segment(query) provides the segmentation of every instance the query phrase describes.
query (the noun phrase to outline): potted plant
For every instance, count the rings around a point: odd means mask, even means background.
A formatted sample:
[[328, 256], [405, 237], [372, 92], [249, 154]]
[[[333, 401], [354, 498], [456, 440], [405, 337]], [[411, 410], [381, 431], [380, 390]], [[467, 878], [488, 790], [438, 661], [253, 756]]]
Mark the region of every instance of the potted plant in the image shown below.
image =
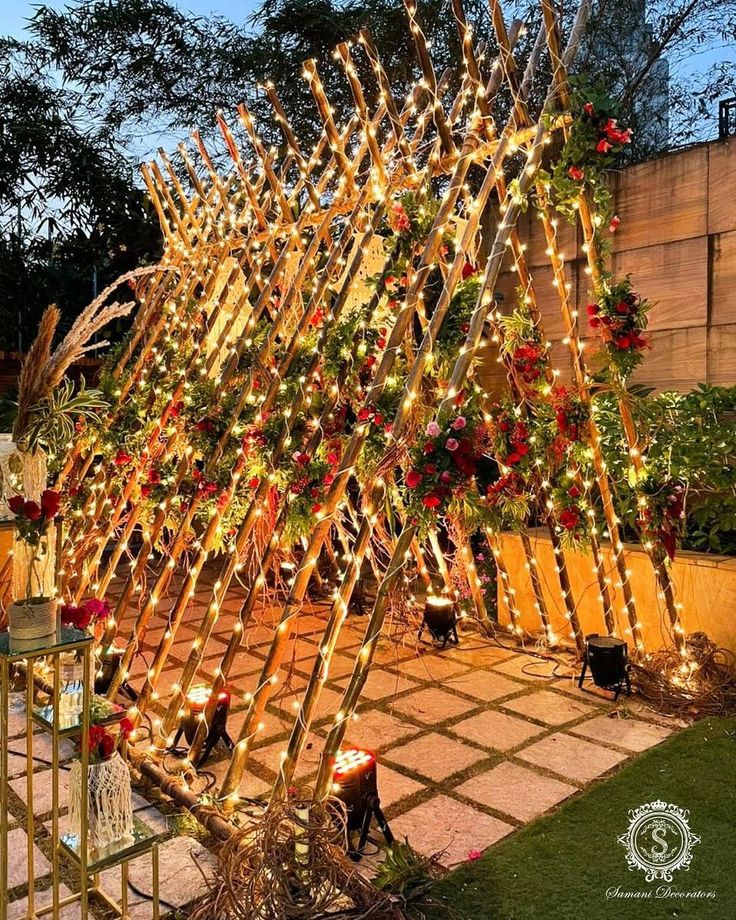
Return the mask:
[[58, 513], [60, 504], [59, 492], [47, 489], [42, 492], [40, 503], [28, 500], [21, 495], [14, 496], [7, 502], [15, 517], [16, 538], [14, 552], [22, 555], [22, 568], [25, 573], [25, 583], [21, 591], [21, 597], [15, 599], [8, 609], [10, 636], [15, 640], [34, 640], [50, 636], [55, 632], [57, 602], [48, 589], [49, 581], [48, 567], [54, 563], [49, 544], [51, 537], [50, 531], [51, 523]]
[[[116, 842], [132, 837], [133, 829], [132, 791], [128, 768], [119, 751], [120, 746], [133, 732], [133, 723], [125, 717], [117, 724], [117, 731], [111, 730], [99, 724], [91, 724], [89, 731], [88, 741], [87, 794], [87, 843], [89, 848], [97, 849], [106, 847]], [[70, 773], [69, 796], [69, 814], [71, 831], [80, 839], [82, 835], [82, 761], [78, 759], [73, 762]]]

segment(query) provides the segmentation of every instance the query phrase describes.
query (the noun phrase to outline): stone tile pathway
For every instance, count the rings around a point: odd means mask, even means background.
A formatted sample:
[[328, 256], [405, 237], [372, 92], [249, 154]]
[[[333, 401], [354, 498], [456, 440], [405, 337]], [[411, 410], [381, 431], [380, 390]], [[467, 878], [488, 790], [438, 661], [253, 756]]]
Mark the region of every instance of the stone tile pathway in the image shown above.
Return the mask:
[[[465, 634], [459, 647], [440, 651], [410, 640], [398, 646], [382, 639], [356, 720], [349, 727], [345, 744], [364, 746], [377, 754], [379, 794], [394, 835], [405, 836], [418, 851], [451, 866], [488, 847], [565, 801], [642, 751], [661, 742], [677, 727], [635, 701], [611, 702], [610, 695], [588, 685], [579, 691], [569, 667], [503, 644], [483, 641], [473, 634]], [[278, 691], [267, 706], [262, 730], [240, 790], [243, 796], [267, 796], [285, 749], [303, 688], [310, 676], [328, 608], [320, 604], [299, 617], [299, 637], [291, 641]], [[308, 783], [316, 775], [321, 748], [341, 701], [366, 624], [364, 617], [350, 616], [342, 630], [316, 719], [297, 776]], [[203, 891], [213, 858], [191, 837], [174, 837], [167, 843], [162, 862], [162, 895], [170, 907], [183, 905]], [[232, 696], [229, 730], [235, 738], [245, 717], [246, 695], [254, 689], [266, 655], [277, 610], [269, 610], [254, 619], [246, 632], [229, 684]], [[162, 713], [189, 652], [207, 597], [207, 582], [202, 581], [162, 675], [155, 709]], [[11, 763], [11, 813], [22, 823], [12, 831], [11, 884], [22, 877], [26, 845], [24, 828], [25, 762], [19, 755]], [[210, 680], [225, 648], [241, 598], [233, 594], [223, 603], [221, 624], [225, 624], [209, 642], [197, 680]], [[49, 840], [43, 829], [37, 836], [39, 868], [38, 888], [48, 887]], [[218, 786], [226, 771], [227, 753], [221, 750], [205, 769]], [[131, 872], [131, 881], [144, 892], [150, 884], [150, 866], [143, 859]], [[131, 892], [133, 920], [150, 918], [150, 903]], [[138, 658], [132, 670], [131, 684], [139, 684], [156, 644], [151, 642], [145, 659]], [[17, 737], [11, 748], [22, 756], [24, 721], [17, 715], [13, 724]], [[11, 917], [21, 916], [24, 890], [18, 887]], [[49, 809], [42, 789], [33, 810], [40, 815]], [[73, 907], [64, 914], [64, 920], [79, 916]]]

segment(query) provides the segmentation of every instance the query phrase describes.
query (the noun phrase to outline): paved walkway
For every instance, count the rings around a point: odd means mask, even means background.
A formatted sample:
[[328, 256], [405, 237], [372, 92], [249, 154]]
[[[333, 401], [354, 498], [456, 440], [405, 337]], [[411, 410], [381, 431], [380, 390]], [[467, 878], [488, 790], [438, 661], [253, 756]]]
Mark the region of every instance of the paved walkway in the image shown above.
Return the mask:
[[[399, 643], [382, 640], [356, 721], [349, 727], [347, 743], [368, 748], [377, 754], [379, 794], [394, 835], [408, 838], [414, 848], [450, 867], [489, 847], [669, 735], [675, 726], [635, 701], [610, 702], [610, 695], [592, 687], [579, 691], [568, 663], [551, 661], [483, 640], [473, 633], [462, 636], [460, 646], [442, 651], [417, 643], [412, 634]], [[252, 797], [267, 793], [275, 777], [301, 695], [313, 665], [328, 606], [316, 606], [299, 618], [299, 637], [291, 641], [279, 685], [264, 717], [260, 746], [254, 751], [240, 792]], [[307, 782], [316, 775], [321, 748], [352, 668], [367, 620], [352, 615], [345, 624], [321, 699], [319, 714], [296, 777]], [[276, 610], [262, 611], [248, 629], [229, 682], [233, 700], [228, 730], [236, 737], [243, 720], [246, 694], [254, 689], [270, 642]], [[213, 858], [191, 837], [172, 837], [162, 854], [162, 897], [172, 905], [184, 905], [203, 890], [205, 883], [193, 860], [206, 870]], [[208, 598], [206, 583], [201, 582], [161, 678], [156, 708], [162, 711], [178, 678]], [[210, 680], [228, 641], [243, 593], [239, 591], [229, 594], [197, 680]], [[11, 747], [12, 812], [22, 822], [24, 807], [23, 721], [20, 713], [14, 718], [18, 739]], [[133, 668], [132, 685], [139, 683], [164, 628], [163, 620], [148, 632], [144, 653]], [[16, 827], [11, 849], [11, 887], [24, 873], [25, 830]], [[227, 762], [223, 750], [205, 768], [202, 784], [221, 781]], [[143, 859], [132, 872], [131, 881], [142, 891], [150, 890], [150, 868]], [[144, 920], [152, 915], [149, 903], [132, 892], [133, 920]], [[137, 799], [137, 806], [150, 822], [165, 820], [144, 799]], [[41, 794], [33, 810], [42, 816], [51, 803]], [[39, 852], [39, 872], [47, 876], [50, 868], [43, 853]], [[10, 919], [23, 915], [22, 899], [15, 902]], [[64, 920], [80, 916], [74, 905], [63, 914]], [[45, 876], [38, 885], [45, 888], [50, 880]], [[45, 853], [48, 840], [38, 842]]]

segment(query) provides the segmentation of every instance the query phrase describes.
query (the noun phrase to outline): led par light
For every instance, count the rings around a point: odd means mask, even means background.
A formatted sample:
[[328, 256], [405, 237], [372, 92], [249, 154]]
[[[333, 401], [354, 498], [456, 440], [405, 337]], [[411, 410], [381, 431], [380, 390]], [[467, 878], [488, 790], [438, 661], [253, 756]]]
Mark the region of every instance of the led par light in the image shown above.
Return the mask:
[[[95, 693], [102, 696], [106, 695], [113, 680], [121, 667], [125, 647], [114, 642], [102, 653], [99, 664], [95, 677], [95, 683], [94, 687]], [[134, 702], [139, 696], [126, 680], [120, 684], [119, 692]]]
[[[179, 728], [175, 737], [173, 746], [176, 747], [183, 733], [188, 745], [192, 743], [195, 737], [198, 725], [203, 717], [205, 709], [211, 696], [211, 688], [205, 685], [198, 685], [191, 688], [186, 696]], [[196, 766], [202, 766], [207, 760], [220, 739], [231, 751], [234, 747], [234, 743], [226, 730], [231, 696], [227, 690], [221, 690], [218, 695], [217, 705], [208, 728], [207, 738]]]
[[[377, 784], [377, 763], [374, 753], [356, 748], [341, 750], [335, 761], [333, 775], [333, 794], [346, 806], [347, 816], [348, 852], [353, 859], [360, 859], [367, 840], [372, 818], [374, 817], [388, 844], [392, 843], [394, 838], [381, 808]], [[360, 832], [357, 846], [353, 848], [351, 844], [351, 833]]]
[[457, 630], [457, 613], [456, 602], [450, 597], [431, 594], [426, 597], [424, 608], [423, 619], [418, 635], [420, 640], [426, 627], [434, 641], [442, 643], [441, 648], [445, 648], [448, 641], [458, 646], [459, 642]]
[[622, 639], [611, 636], [601, 636], [597, 634], [591, 634], [586, 637], [586, 647], [582, 670], [579, 680], [579, 687], [582, 688], [586, 673], [589, 667], [594, 684], [599, 687], [616, 693], [613, 700], [617, 699], [624, 687], [630, 696], [631, 690], [628, 661], [628, 647], [626, 642]]

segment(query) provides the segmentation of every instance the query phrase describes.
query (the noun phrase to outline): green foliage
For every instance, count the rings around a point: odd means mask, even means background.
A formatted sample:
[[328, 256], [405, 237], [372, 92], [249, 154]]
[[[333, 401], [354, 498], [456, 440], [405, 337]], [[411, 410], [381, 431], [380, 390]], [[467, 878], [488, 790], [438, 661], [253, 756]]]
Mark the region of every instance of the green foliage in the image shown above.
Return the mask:
[[636, 533], [637, 515], [636, 489], [645, 489], [650, 498], [666, 501], [676, 483], [685, 487], [684, 514], [681, 541], [684, 549], [730, 554], [736, 553], [736, 387], [724, 388], [702, 385], [690, 393], [628, 394], [646, 460], [647, 478], [638, 482], [632, 473], [616, 398], [611, 393], [598, 396], [596, 418], [601, 434], [605, 460], [616, 484], [617, 508], [630, 538]]
[[46, 453], [52, 468], [64, 454], [69, 444], [73, 441], [79, 426], [98, 418], [101, 410], [109, 405], [100, 390], [87, 387], [83, 377], [77, 388], [70, 378], [64, 378], [59, 386], [46, 398], [31, 408], [27, 432], [21, 447], [32, 452], [40, 448]]
[[428, 860], [420, 855], [413, 849], [405, 838], [403, 842], [396, 840], [385, 850], [384, 859], [378, 866], [377, 873], [372, 880], [375, 887], [401, 898], [404, 903], [414, 902], [427, 892], [433, 881], [433, 877]]

